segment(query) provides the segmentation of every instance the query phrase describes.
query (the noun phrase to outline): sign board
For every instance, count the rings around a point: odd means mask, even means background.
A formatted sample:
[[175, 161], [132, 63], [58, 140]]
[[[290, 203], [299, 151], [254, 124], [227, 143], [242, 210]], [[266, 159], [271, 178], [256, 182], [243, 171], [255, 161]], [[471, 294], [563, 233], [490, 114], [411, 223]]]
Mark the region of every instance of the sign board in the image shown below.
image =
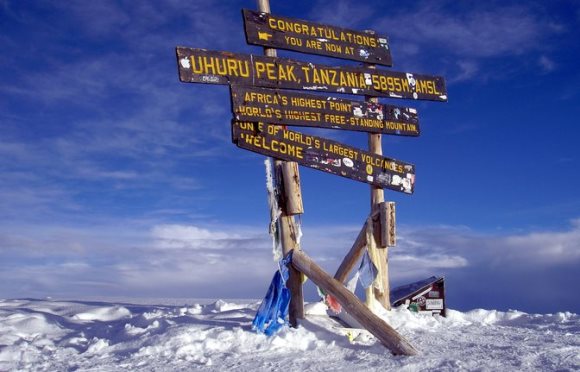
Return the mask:
[[373, 32], [363, 32], [291, 18], [276, 16], [266, 13], [242, 9], [246, 40], [250, 44], [340, 58], [388, 66], [392, 66], [392, 59], [387, 37], [377, 35]]
[[284, 58], [239, 54], [184, 47], [176, 47], [176, 53], [180, 80], [184, 82], [218, 84], [239, 84], [273, 88], [282, 88], [304, 90], [311, 90], [386, 97], [441, 101], [447, 101], [445, 82], [443, 77], [358, 67], [335, 67], [298, 61]]
[[241, 148], [283, 160], [296, 162], [302, 165], [376, 186], [410, 194], [414, 192], [415, 166], [398, 160], [388, 158], [327, 139], [284, 129], [276, 125], [261, 123], [234, 121], [232, 123], [232, 141]]
[[303, 93], [235, 85], [231, 85], [232, 110], [236, 119], [243, 121], [259, 121], [287, 125], [328, 128], [407, 136], [418, 136], [420, 133], [417, 113], [416, 109], [369, 102], [348, 100], [325, 96]]
[[393, 307], [397, 307], [402, 305], [406, 306], [409, 310], [417, 312], [425, 312], [433, 314], [439, 314], [445, 317], [446, 313], [445, 286], [444, 277], [432, 277], [395, 288], [391, 291], [390, 296], [391, 302]]

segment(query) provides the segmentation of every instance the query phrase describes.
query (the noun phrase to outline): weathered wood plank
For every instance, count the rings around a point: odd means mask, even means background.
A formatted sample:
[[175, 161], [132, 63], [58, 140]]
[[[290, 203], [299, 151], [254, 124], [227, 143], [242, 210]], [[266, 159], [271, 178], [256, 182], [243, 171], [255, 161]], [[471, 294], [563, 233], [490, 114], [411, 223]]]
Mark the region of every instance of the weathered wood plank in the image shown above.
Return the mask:
[[351, 248], [341, 263], [334, 276], [334, 278], [341, 283], [344, 283], [347, 279], [349, 274], [352, 270], [357, 262], [361, 259], [363, 253], [363, 249], [366, 244], [366, 222], [361, 229]]
[[417, 350], [406, 339], [379, 317], [363, 305], [355, 295], [345, 288], [343, 284], [330, 276], [311, 259], [301, 251], [294, 251], [292, 254], [292, 265], [298, 270], [303, 273], [318, 286], [331, 295], [341, 304], [342, 308], [379, 340], [385, 346], [395, 355], [417, 355]]
[[[292, 327], [297, 327], [298, 323], [297, 319], [304, 319], [304, 303], [303, 296], [302, 275], [295, 268], [291, 267], [289, 270], [289, 278], [286, 283], [291, 295], [291, 300], [289, 306], [289, 322]], [[293, 216], [283, 215], [279, 217], [280, 236], [284, 256], [293, 250], [295, 252], [300, 250], [300, 247], [298, 243], [298, 233], [296, 224]]]
[[[347, 255], [345, 256], [334, 277], [337, 280], [342, 283], [346, 282], [349, 274], [352, 270], [357, 262], [362, 257], [363, 249], [367, 243], [366, 238], [366, 222], [365, 222]], [[369, 215], [372, 219], [376, 218], [380, 212], [377, 208]]]
[[381, 241], [382, 246], [387, 247], [396, 247], [396, 206], [394, 202], [387, 202], [382, 204], [381, 205], [380, 215], [381, 235]]
[[[297, 164], [292, 162], [288, 162], [277, 160], [274, 163], [276, 179], [279, 184], [284, 186], [283, 187], [279, 204], [282, 209], [282, 213], [279, 219], [280, 236], [282, 248], [284, 255], [288, 254], [291, 251], [300, 249], [297, 234], [297, 227], [293, 215], [303, 213], [300, 179]], [[290, 292], [291, 296], [289, 307], [289, 322], [292, 327], [297, 327], [298, 323], [298, 319], [304, 318], [304, 306], [302, 280], [302, 275], [292, 267], [289, 270], [289, 277], [286, 284]], [[269, 0], [258, 0], [257, 2], [260, 11], [268, 13], [270, 12]], [[269, 48], [264, 48], [264, 55], [271, 57], [276, 57], [277, 53], [275, 49]]]
[[285, 215], [295, 215], [304, 213], [301, 190], [300, 178], [299, 173], [298, 164], [295, 162], [282, 161], [281, 164], [281, 174], [283, 189], [283, 197], [284, 199], [282, 208]]
[[378, 64], [392, 67], [392, 58], [387, 37], [371, 31], [358, 31], [297, 19], [279, 16], [243, 9], [242, 12], [247, 43], [269, 47], [352, 60]]
[[283, 160], [294, 161], [302, 165], [329, 173], [400, 192], [408, 194], [413, 194], [415, 176], [414, 165], [397, 160], [381, 156], [320, 137], [305, 134], [288, 130], [283, 130], [274, 125], [249, 122], [240, 122], [233, 120], [232, 125], [232, 140], [238, 147]]
[[[374, 295], [377, 301], [386, 309], [390, 309], [389, 285], [388, 260], [388, 251], [380, 243], [378, 248], [376, 244], [371, 244], [367, 243], [369, 250], [373, 250], [371, 255], [378, 270], [378, 277], [377, 279], [380, 284], [380, 288], [374, 288]], [[384, 192], [383, 188], [376, 187], [375, 185], [370, 185], [370, 202], [371, 210], [380, 209], [380, 204], [384, 202]], [[372, 133], [368, 135], [369, 151], [374, 154], [383, 155], [382, 142], [382, 138], [381, 134]], [[371, 103], [377, 104], [379, 98], [368, 96], [364, 99]], [[376, 69], [376, 65], [369, 65], [368, 68], [372, 70]], [[373, 243], [381, 239], [376, 239], [373, 233]]]
[[345, 66], [329, 66], [282, 58], [242, 54], [183, 47], [176, 48], [179, 77], [181, 82], [216, 84], [241, 84], [258, 86], [268, 88], [279, 88], [303, 90], [315, 90], [351, 94], [438, 101], [448, 101], [444, 77], [413, 73]]
[[267, 122], [272, 124], [315, 127], [405, 136], [420, 136], [420, 131], [417, 110], [412, 108], [369, 102], [344, 99], [333, 97], [289, 91], [269, 89], [231, 84], [232, 111], [236, 119], [242, 121]]

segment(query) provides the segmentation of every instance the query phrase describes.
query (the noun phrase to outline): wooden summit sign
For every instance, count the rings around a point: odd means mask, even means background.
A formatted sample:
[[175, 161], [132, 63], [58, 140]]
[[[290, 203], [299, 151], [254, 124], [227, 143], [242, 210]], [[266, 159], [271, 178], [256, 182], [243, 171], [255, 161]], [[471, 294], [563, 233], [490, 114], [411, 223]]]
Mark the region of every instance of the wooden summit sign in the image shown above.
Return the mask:
[[418, 136], [420, 132], [416, 109], [369, 102], [348, 100], [325, 96], [310, 94], [235, 85], [231, 85], [232, 110], [236, 120], [273, 123], [281, 125], [287, 125], [328, 128], [407, 136]]
[[395, 98], [404, 98], [439, 101], [447, 101], [447, 96], [444, 78], [438, 76], [345, 66], [335, 67], [298, 61], [284, 58], [239, 54], [193, 48], [177, 47], [176, 50], [180, 81], [194, 83], [225, 84], [233, 83], [271, 88], [279, 88], [313, 90]]
[[413, 194], [415, 175], [415, 165], [389, 158], [323, 138], [283, 129], [275, 125], [260, 123], [237, 121], [233, 120], [232, 125], [232, 140], [238, 147], [272, 157], [288, 161], [294, 161], [301, 165], [373, 185], [409, 194]]
[[[399, 334], [369, 309], [375, 298], [390, 311], [387, 248], [395, 245], [395, 205], [384, 201], [384, 188], [408, 194], [415, 192], [415, 165], [382, 156], [381, 134], [420, 136], [417, 110], [410, 108], [380, 104], [377, 97], [439, 101], [448, 101], [444, 77], [382, 69], [378, 65], [392, 66], [392, 59], [387, 37], [378, 35], [373, 31], [358, 31], [269, 14], [269, 0], [258, 0], [259, 12], [242, 9], [247, 43], [264, 46], [264, 56], [182, 47], [175, 48], [180, 82], [230, 85], [233, 118], [232, 123], [232, 142], [240, 148], [275, 158], [276, 162], [267, 161], [267, 172], [274, 171], [272, 176], [280, 190], [268, 189], [269, 196], [278, 202], [279, 210], [271, 199], [271, 232], [279, 242], [285, 256], [292, 255], [287, 286], [290, 291], [289, 322], [294, 328], [304, 316], [302, 285], [303, 274], [338, 301], [345, 311], [374, 335], [395, 354], [414, 355], [418, 352]], [[371, 212], [351, 249], [345, 257], [333, 279], [301, 251], [294, 216], [303, 212], [298, 164], [332, 174], [371, 184]], [[365, 290], [368, 309], [342, 285], [360, 257], [366, 246], [378, 271], [376, 281]], [[324, 138], [285, 129], [286, 125], [359, 131], [368, 132], [369, 150], [364, 150]], [[365, 62], [365, 66], [332, 66], [278, 57], [275, 48]], [[333, 97], [331, 93], [363, 95], [365, 102]], [[324, 95], [303, 92], [299, 90], [324, 91]]]
[[242, 9], [247, 44], [250, 44], [334, 57], [388, 66], [392, 66], [392, 60], [387, 37], [377, 35], [372, 32], [363, 32], [291, 18], [276, 16], [266, 13]]

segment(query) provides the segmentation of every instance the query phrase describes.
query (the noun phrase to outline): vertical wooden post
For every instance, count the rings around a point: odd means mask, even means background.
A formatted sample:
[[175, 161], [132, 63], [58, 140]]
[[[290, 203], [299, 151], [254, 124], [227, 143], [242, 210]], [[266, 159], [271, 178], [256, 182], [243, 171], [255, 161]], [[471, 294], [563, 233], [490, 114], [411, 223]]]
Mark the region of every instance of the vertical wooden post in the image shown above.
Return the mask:
[[[275, 174], [278, 179], [278, 184], [283, 185], [282, 199], [279, 204], [282, 210], [282, 213], [278, 220], [282, 248], [284, 256], [293, 250], [301, 250], [298, 241], [298, 231], [293, 215], [303, 213], [303, 207], [301, 194], [300, 181], [298, 166], [295, 162], [288, 162], [277, 160], [275, 162]], [[292, 327], [297, 327], [297, 319], [304, 319], [304, 307], [302, 281], [302, 274], [292, 266], [289, 269], [289, 278], [286, 284], [290, 291], [291, 297], [289, 308], [289, 320]], [[260, 12], [270, 13], [270, 7], [269, 0], [257, 0], [258, 8]], [[272, 48], [264, 48], [264, 55], [273, 57], [277, 56], [276, 49]]]
[[[374, 225], [372, 217], [369, 216], [365, 225], [366, 229], [366, 245], [369, 256], [372, 262], [377, 265], [378, 271], [378, 277], [379, 281], [382, 273], [381, 268], [379, 264], [378, 250], [376, 244], [374, 236]], [[365, 289], [365, 296], [366, 300], [365, 303], [368, 308], [373, 312], [375, 299], [379, 300], [375, 293], [374, 283]]]
[[[391, 309], [390, 300], [390, 292], [388, 272], [388, 248], [386, 247], [379, 247], [375, 253], [375, 256], [379, 262], [375, 262], [379, 272], [379, 279], [381, 282], [383, 291], [382, 293], [376, 289], [374, 294], [376, 299], [385, 309], [389, 310]], [[384, 201], [384, 191], [382, 188], [371, 185], [370, 188], [370, 201], [371, 211]], [[368, 138], [370, 152], [377, 154], [382, 155], [382, 138], [381, 134], [375, 134], [369, 133]], [[378, 98], [366, 96], [365, 101], [376, 103], [378, 103]], [[373, 69], [377, 67], [373, 64], [368, 64], [367, 67]], [[379, 243], [382, 239], [378, 239]]]

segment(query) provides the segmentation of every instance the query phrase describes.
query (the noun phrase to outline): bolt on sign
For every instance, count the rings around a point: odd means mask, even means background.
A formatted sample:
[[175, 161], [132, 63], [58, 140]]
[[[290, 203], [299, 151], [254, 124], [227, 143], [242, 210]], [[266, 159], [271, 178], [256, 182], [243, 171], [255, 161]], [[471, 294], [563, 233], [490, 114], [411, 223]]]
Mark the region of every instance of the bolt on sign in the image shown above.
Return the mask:
[[247, 9], [242, 9], [247, 43], [256, 45], [340, 58], [388, 66], [392, 66], [392, 59], [387, 37], [378, 35], [371, 31], [367, 32], [358, 31], [296, 19], [272, 15], [268, 13], [252, 11]]
[[419, 136], [420, 132], [417, 113], [416, 109], [362, 101], [357, 101], [318, 95], [236, 85], [232, 83], [231, 88], [232, 109], [236, 120], [275, 123], [281, 125], [288, 125], [327, 128], [358, 131], [406, 136]]
[[276, 125], [232, 120], [232, 140], [238, 147], [264, 155], [283, 160], [296, 162], [301, 165], [373, 185], [379, 187], [410, 194], [414, 192], [415, 172], [415, 165], [392, 159], [330, 140], [323, 138], [283, 129]]
[[445, 82], [442, 77], [413, 73], [345, 66], [335, 67], [298, 61], [290, 59], [215, 51], [194, 48], [178, 47], [176, 49], [180, 81], [193, 83], [253, 85], [268, 88], [279, 88], [333, 92], [394, 98], [406, 98], [423, 100], [446, 101], [447, 97]]

